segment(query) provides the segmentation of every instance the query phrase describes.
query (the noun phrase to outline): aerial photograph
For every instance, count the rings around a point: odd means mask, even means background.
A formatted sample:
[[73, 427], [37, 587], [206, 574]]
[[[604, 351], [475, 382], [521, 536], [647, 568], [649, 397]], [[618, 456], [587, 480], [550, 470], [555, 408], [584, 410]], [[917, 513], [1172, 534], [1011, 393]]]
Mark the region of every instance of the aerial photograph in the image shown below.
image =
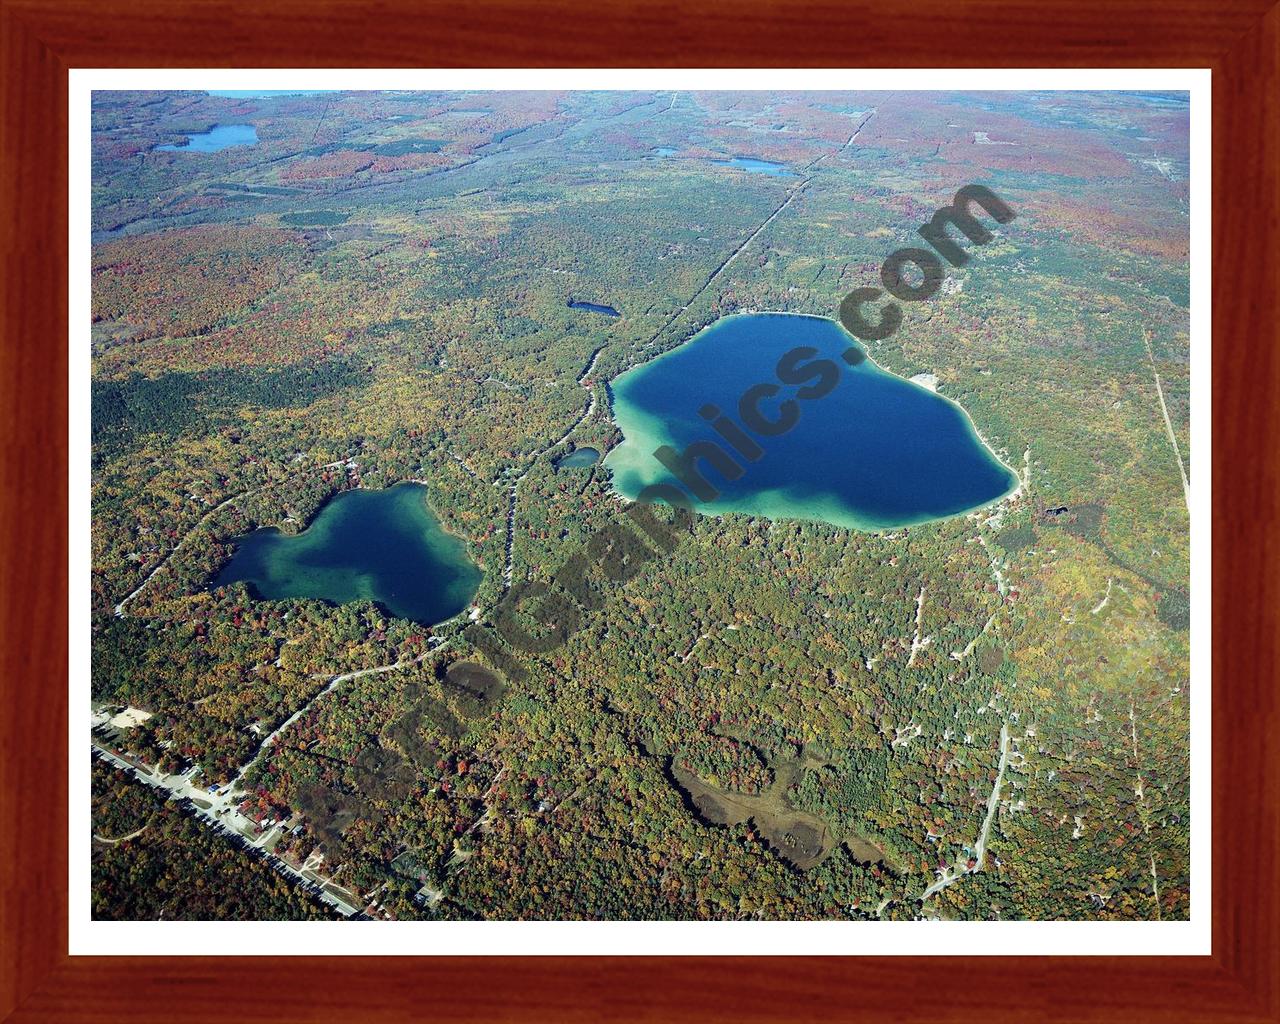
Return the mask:
[[666, 91], [96, 91], [91, 100], [91, 544], [90, 799], [73, 812], [91, 833], [91, 911], [95, 921], [328, 921], [493, 921], [1186, 921], [1191, 918], [1190, 101], [1186, 91]]

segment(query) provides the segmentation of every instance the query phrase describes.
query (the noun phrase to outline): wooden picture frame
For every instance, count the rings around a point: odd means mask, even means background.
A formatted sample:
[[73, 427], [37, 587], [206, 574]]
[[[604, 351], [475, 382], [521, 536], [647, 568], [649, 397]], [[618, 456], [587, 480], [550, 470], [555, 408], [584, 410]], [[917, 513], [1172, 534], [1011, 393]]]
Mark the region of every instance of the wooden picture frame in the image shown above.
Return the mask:
[[[1280, 929], [1277, 680], [1280, 465], [1276, 228], [1280, 195], [1280, 7], [1250, 0], [1178, 3], [1043, 0], [1042, 4], [931, 0], [892, 6], [802, 0], [785, 6], [752, 0], [729, 7], [635, 3], [499, 2], [480, 5], [278, 0], [270, 5], [144, 0], [0, 0], [0, 47], [4, 68], [0, 233], [4, 247], [0, 493], [0, 1020], [11, 1021], [548, 1020], [1012, 1020], [1280, 1021]], [[68, 70], [77, 67], [322, 67], [491, 66], [945, 67], [1209, 67], [1213, 76], [1213, 526], [1213, 953], [1208, 957], [862, 958], [512, 958], [70, 957], [67, 951], [67, 736]]]

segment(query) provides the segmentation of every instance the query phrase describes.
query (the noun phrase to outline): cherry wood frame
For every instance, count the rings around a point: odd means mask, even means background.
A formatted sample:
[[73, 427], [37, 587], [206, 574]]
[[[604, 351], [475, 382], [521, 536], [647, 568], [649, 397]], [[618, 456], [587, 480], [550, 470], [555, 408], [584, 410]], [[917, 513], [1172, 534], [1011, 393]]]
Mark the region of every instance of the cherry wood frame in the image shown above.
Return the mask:
[[[214, 0], [0, 0], [0, 151], [0, 323], [0, 953], [0, 1020], [58, 1022], [505, 1020], [729, 1020], [1132, 1021], [1280, 1021], [1276, 672], [1280, 437], [1277, 433], [1277, 270], [1280, 11], [1270, 0], [890, 0], [739, 0], [694, 7], [665, 0], [499, 0], [484, 4], [430, 0], [277, 0], [255, 5]], [[67, 70], [72, 67], [596, 67], [616, 65], [754, 67], [1210, 67], [1213, 72], [1213, 484], [1215, 549], [1213, 571], [1213, 953], [1210, 957], [1023, 958], [587, 958], [187, 958], [69, 957], [67, 953], [67, 403]]]

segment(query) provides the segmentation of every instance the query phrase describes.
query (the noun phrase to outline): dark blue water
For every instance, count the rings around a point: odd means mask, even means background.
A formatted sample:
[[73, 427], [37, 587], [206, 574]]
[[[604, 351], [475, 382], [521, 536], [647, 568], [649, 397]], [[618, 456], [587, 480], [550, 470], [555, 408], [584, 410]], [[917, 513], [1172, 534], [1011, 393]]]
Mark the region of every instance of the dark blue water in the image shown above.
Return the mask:
[[[1016, 485], [1016, 477], [981, 443], [966, 413], [955, 403], [883, 370], [865, 356], [852, 367], [842, 359], [846, 351], [863, 352], [837, 322], [825, 318], [779, 314], [751, 314], [723, 318], [684, 345], [620, 376], [612, 383], [614, 416], [626, 439], [605, 458], [617, 491], [633, 500], [651, 483], [677, 484], [689, 496], [692, 486], [681, 482], [653, 454], [664, 443], [681, 453], [692, 441], [714, 440], [744, 472], [738, 480], [728, 480], [702, 459], [694, 465], [719, 495], [692, 505], [706, 514], [737, 512], [777, 519], [809, 519], [858, 529], [885, 529], [961, 514], [1000, 499]], [[739, 411], [740, 398], [757, 383], [778, 388], [757, 403], [765, 420], [779, 421], [788, 399], [799, 417], [789, 432], [771, 438], [755, 431]], [[764, 453], [755, 463], [736, 453], [700, 413], [709, 403], [726, 413]], [[801, 345], [817, 350], [784, 373], [793, 380], [813, 370], [814, 375], [798, 384], [780, 381], [777, 363], [784, 354]], [[799, 388], [826, 388], [826, 394], [805, 398]]]
[[620, 317], [621, 313], [611, 306], [603, 305], [587, 302], [569, 300], [567, 304], [570, 308], [586, 310], [612, 317]]
[[729, 160], [718, 160], [712, 162], [722, 166], [729, 166], [754, 173], [760, 173], [772, 176], [795, 177], [784, 165], [752, 158], [735, 157]]
[[194, 152], [211, 153], [235, 146], [253, 146], [259, 141], [256, 130], [253, 125], [217, 125], [207, 133], [191, 135], [186, 142], [180, 145], [165, 144], [155, 147], [157, 151]]
[[260, 599], [314, 598], [340, 604], [361, 600], [375, 601], [393, 615], [429, 625], [449, 619], [468, 606], [478, 587], [482, 575], [468, 556], [463, 541], [445, 531], [426, 504], [426, 488], [415, 484], [404, 484], [382, 491], [348, 491], [329, 501], [305, 531], [291, 538], [274, 529], [259, 530], [238, 539], [235, 553], [212, 582], [213, 588], [244, 580]]

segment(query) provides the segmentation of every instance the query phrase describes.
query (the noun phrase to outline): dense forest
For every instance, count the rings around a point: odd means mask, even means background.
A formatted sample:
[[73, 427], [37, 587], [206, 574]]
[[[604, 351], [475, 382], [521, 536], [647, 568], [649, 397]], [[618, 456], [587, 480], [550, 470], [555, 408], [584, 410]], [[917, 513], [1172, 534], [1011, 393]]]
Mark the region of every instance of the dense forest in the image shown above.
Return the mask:
[[[332, 94], [254, 99], [113, 91], [94, 97], [92, 684], [96, 709], [147, 713], [95, 732], [95, 742], [139, 764], [233, 791], [250, 837], [277, 828], [270, 856], [338, 880], [360, 909], [395, 918], [1171, 919], [1189, 916], [1189, 527], [1181, 475], [1190, 462], [1186, 107], [1133, 95], [1080, 94], [1065, 106], [1048, 95], [621, 93]], [[616, 446], [608, 382], [732, 312], [777, 309], [834, 317], [846, 292], [877, 281], [882, 260], [970, 181], [986, 182], [1019, 213], [869, 354], [894, 374], [931, 373], [1021, 482], [1010, 498], [960, 517], [879, 533], [734, 515], [675, 520], [671, 550], [657, 550], [611, 487], [608, 466], [556, 467], [571, 448]], [[260, 600], [248, 585], [209, 586], [243, 535], [262, 526], [301, 532], [335, 494], [421, 480], [433, 510], [485, 574], [468, 613], [432, 626], [394, 618], [374, 601]], [[94, 912], [101, 918], [333, 916], [149, 788], [94, 764]], [[549, 585], [585, 552], [575, 626], [542, 651], [515, 650], [499, 636], [512, 587]], [[220, 124], [253, 124], [259, 142], [212, 152], [157, 150]], [[656, 555], [611, 574], [599, 537], [626, 535]], [[786, 175], [751, 174], [725, 162], [741, 155], [780, 164]], [[618, 318], [569, 307], [569, 299], [609, 304]]]

